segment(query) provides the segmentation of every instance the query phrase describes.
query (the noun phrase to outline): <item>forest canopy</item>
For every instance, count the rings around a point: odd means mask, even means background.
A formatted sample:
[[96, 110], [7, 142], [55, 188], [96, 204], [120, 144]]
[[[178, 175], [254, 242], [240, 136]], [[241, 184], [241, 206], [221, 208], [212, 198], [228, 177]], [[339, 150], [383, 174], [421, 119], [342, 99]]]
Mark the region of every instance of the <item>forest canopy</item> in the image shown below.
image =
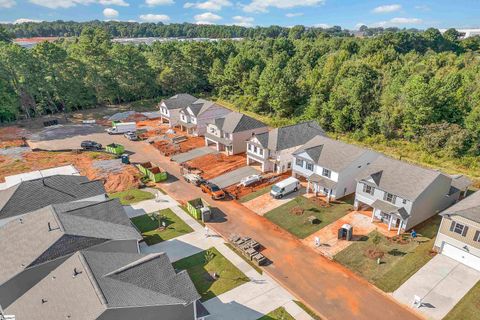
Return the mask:
[[231, 102], [239, 108], [276, 119], [316, 119], [328, 131], [340, 134], [352, 133], [359, 139], [379, 135], [387, 139], [403, 139], [417, 142], [428, 150], [439, 151], [452, 157], [480, 156], [480, 62], [479, 58], [480, 38], [476, 37], [460, 40], [458, 32], [450, 30], [442, 35], [437, 29], [429, 29], [423, 32], [387, 32], [368, 38], [342, 37], [321, 33], [313, 37], [308, 36], [300, 29], [290, 28], [287, 34], [274, 38], [246, 39], [242, 41], [192, 42], [169, 41], [137, 46], [112, 43], [110, 35], [104, 28], [83, 28], [80, 37], [59, 40], [55, 43], [43, 42], [31, 49], [26, 49], [12, 43], [6, 35], [0, 45], [0, 118], [2, 122], [44, 114], [83, 109], [105, 104], [113, 104], [171, 95], [182, 92], [212, 96]]

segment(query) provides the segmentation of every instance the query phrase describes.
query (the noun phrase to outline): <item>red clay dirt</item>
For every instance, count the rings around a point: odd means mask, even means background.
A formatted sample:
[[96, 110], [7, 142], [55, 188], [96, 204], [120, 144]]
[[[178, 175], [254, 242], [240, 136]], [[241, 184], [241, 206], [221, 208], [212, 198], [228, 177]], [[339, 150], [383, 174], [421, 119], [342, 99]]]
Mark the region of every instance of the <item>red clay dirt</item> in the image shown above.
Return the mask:
[[236, 199], [241, 198], [251, 193], [272, 185], [279, 181], [283, 180], [291, 176], [291, 170], [282, 174], [277, 174], [267, 175], [267, 177], [256, 183], [246, 187], [234, 185], [225, 188], [225, 191], [230, 194], [234, 195]]
[[184, 166], [187, 168], [200, 170], [201, 178], [208, 180], [214, 178], [223, 174], [245, 166], [246, 164], [246, 157], [244, 153], [235, 155], [228, 156], [223, 153], [218, 153], [216, 154], [208, 154], [194, 159], [189, 161], [185, 162]]

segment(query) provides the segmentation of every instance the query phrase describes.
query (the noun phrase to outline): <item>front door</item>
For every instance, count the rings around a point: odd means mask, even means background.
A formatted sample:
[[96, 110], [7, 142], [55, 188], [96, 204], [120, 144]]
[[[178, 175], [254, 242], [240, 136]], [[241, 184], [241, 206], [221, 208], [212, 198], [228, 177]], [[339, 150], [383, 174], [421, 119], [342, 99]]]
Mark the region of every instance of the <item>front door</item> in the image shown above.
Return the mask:
[[380, 216], [380, 220], [384, 223], [388, 224], [390, 219], [390, 216], [392, 215], [382, 212], [381, 212]]

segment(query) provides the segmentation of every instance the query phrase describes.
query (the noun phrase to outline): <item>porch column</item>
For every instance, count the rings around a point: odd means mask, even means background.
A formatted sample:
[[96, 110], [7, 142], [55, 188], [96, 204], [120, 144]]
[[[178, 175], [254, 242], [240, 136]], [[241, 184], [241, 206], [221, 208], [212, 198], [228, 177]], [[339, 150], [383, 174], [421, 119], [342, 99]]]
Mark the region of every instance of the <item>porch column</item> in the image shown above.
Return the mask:
[[310, 182], [311, 181], [307, 180], [307, 193], [310, 193]]
[[388, 231], [392, 230], [391, 229], [391, 226], [393, 218], [393, 215], [390, 215], [390, 217], [388, 227]]
[[397, 235], [400, 235], [400, 232], [402, 228], [403, 222], [403, 220], [401, 220], [401, 221], [398, 228], [397, 233]]
[[217, 151], [220, 151], [219, 142], [216, 142], [216, 147]]
[[375, 210], [377, 209], [373, 208], [372, 212], [371, 221], [372, 223], [374, 220]]

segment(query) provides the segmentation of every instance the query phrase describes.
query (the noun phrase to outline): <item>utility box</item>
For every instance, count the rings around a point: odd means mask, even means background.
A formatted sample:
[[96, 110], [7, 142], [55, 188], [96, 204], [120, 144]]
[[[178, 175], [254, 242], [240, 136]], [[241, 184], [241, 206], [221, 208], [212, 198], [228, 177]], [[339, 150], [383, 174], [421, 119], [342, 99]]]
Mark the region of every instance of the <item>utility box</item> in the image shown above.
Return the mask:
[[351, 241], [353, 237], [353, 227], [349, 224], [345, 224], [340, 228], [338, 230], [338, 239], [342, 239], [344, 240]]
[[206, 222], [210, 220], [212, 215], [211, 212], [210, 206], [207, 202], [200, 198], [196, 198], [198, 199], [191, 200], [187, 202], [187, 210], [195, 219], [200, 220]]
[[113, 154], [117, 155], [121, 155], [123, 154], [125, 150], [124, 146], [117, 144], [113, 143], [106, 146], [106, 151]]

